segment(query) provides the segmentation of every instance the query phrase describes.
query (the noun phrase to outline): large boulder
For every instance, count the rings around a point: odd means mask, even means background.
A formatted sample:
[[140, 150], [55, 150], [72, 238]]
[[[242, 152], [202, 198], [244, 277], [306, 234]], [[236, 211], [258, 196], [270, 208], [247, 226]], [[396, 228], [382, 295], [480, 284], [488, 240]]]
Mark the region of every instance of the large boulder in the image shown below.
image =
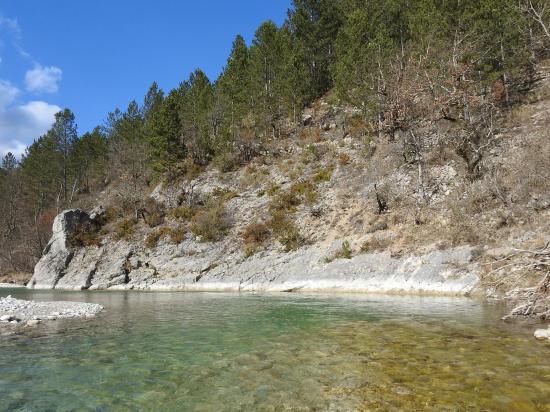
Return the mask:
[[42, 257], [35, 267], [33, 276], [28, 285], [29, 288], [46, 289], [53, 289], [59, 281], [64, 275], [67, 268], [73, 256], [73, 251], [69, 243], [69, 238], [79, 226], [90, 221], [89, 215], [84, 211], [77, 209], [64, 211], [55, 218], [52, 229], [52, 236], [48, 244], [44, 250]]

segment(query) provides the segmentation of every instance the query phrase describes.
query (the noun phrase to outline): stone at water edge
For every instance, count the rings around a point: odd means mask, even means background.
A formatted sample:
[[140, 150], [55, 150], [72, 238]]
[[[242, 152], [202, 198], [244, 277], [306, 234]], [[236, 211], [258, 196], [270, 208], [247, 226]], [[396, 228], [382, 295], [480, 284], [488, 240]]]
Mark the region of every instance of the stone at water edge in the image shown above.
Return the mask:
[[9, 315], [2, 315], [4, 316], [0, 316], [0, 321], [3, 322], [8, 322], [12, 320], [12, 317]]
[[537, 340], [545, 340], [550, 339], [550, 328], [546, 329], [539, 329], [535, 331], [534, 336]]

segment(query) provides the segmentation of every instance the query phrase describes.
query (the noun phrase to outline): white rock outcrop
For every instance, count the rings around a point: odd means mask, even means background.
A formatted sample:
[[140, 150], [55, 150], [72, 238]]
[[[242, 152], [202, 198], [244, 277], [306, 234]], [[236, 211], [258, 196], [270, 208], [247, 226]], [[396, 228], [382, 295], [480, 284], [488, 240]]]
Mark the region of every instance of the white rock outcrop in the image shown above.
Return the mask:
[[479, 280], [479, 266], [473, 259], [473, 248], [465, 247], [433, 252], [420, 256], [393, 257], [388, 253], [370, 253], [326, 263], [325, 259], [332, 246], [309, 245], [289, 254], [276, 251], [264, 252], [246, 259], [238, 246], [228, 240], [211, 244], [202, 244], [188, 238], [178, 246], [163, 244], [153, 250], [147, 250], [138, 244], [125, 242], [108, 242], [102, 246], [71, 249], [67, 242], [67, 238], [78, 222], [85, 222], [88, 217], [84, 212], [72, 210], [62, 213], [54, 222], [54, 234], [43, 257], [37, 265], [29, 288], [81, 290], [88, 289], [153, 290], [288, 292], [302, 291], [319, 292], [373, 292], [443, 294], [467, 295], [473, 291]]
[[50, 289], [55, 288], [59, 280], [63, 277], [68, 266], [73, 256], [73, 252], [70, 247], [68, 238], [74, 231], [78, 225], [89, 221], [89, 215], [85, 212], [78, 209], [64, 211], [55, 218], [52, 228], [52, 236], [43, 253], [43, 256], [35, 267], [33, 276], [28, 286], [29, 288]]

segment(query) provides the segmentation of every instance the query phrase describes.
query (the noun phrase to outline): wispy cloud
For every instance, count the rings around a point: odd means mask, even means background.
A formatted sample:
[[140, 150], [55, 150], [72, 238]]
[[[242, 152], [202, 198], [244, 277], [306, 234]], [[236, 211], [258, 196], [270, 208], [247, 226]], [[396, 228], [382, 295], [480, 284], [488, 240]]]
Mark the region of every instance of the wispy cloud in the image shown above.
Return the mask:
[[14, 101], [14, 100], [20, 92], [18, 88], [14, 86], [8, 81], [0, 79], [0, 110], [2, 110]]
[[[0, 155], [4, 155], [9, 152], [19, 155], [23, 154], [28, 144], [45, 133], [51, 126], [55, 119], [55, 114], [61, 110], [59, 106], [42, 101], [32, 101], [25, 103], [18, 103], [17, 98], [25, 93], [11, 82], [5, 79], [0, 79]], [[53, 66], [43, 66], [32, 57], [22, 46], [22, 31], [17, 21], [0, 15], [0, 64], [2, 60], [2, 54], [7, 46], [32, 67], [25, 74], [25, 91], [32, 93], [54, 93], [58, 91], [63, 72], [60, 68]]]
[[59, 87], [58, 84], [62, 78], [62, 69], [53, 66], [49, 67], [38, 66], [27, 71], [25, 77], [26, 91], [38, 93], [53, 93], [57, 92]]
[[62, 109], [56, 105], [52, 105], [42, 101], [32, 101], [22, 105], [13, 107], [8, 109], [0, 110], [0, 153], [3, 155], [10, 151], [17, 155], [21, 155], [29, 142], [45, 133], [51, 126], [55, 119], [55, 114]]

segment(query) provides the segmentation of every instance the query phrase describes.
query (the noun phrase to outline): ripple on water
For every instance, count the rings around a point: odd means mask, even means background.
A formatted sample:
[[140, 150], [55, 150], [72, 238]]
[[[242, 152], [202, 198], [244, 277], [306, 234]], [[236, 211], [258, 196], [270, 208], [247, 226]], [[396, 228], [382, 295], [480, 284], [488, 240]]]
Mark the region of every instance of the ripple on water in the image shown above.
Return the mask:
[[509, 327], [498, 322], [499, 309], [466, 299], [350, 296], [342, 297], [310, 296], [114, 293], [61, 293], [20, 291], [21, 297], [43, 299], [70, 299], [95, 302], [105, 306], [107, 310], [96, 319], [48, 324], [17, 335], [0, 337], [0, 410], [181, 410], [212, 411], [256, 410], [265, 411], [292, 410], [441, 410], [550, 411], [550, 347], [533, 341], [530, 330]]

